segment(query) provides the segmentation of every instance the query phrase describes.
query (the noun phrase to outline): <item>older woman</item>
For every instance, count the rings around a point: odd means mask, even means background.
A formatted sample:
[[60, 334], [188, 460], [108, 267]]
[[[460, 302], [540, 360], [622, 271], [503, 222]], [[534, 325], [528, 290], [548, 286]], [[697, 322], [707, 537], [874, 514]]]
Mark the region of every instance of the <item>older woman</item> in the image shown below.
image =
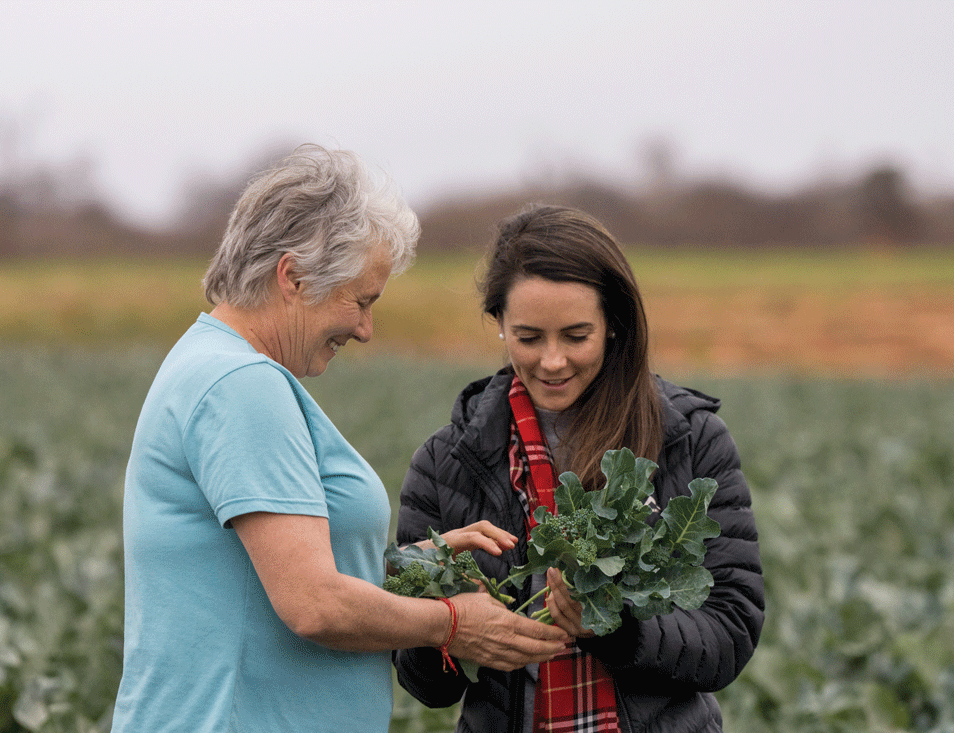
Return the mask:
[[[390, 276], [409, 265], [418, 233], [417, 219], [402, 202], [373, 186], [353, 154], [308, 147], [252, 182], [240, 199], [204, 281], [213, 310], [201, 316], [167, 355], [145, 400], [134, 437], [127, 473], [124, 515], [126, 594], [124, 668], [113, 719], [113, 733], [165, 731], [387, 731], [391, 707], [390, 649], [429, 646], [503, 670], [550, 658], [564, 645], [565, 633], [514, 615], [484, 594], [464, 594], [450, 603], [398, 597], [381, 590], [390, 509], [385, 489], [372, 469], [343, 438], [298, 380], [321, 374], [338, 351], [352, 339], [363, 344], [372, 337], [371, 309]], [[484, 522], [445, 534], [451, 546], [499, 554], [513, 546], [517, 538]]]

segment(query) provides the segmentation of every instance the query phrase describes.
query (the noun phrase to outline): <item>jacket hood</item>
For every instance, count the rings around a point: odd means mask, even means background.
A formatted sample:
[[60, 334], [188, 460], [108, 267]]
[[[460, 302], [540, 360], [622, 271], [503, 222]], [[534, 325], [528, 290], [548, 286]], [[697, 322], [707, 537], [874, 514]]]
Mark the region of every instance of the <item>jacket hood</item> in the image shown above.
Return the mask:
[[452, 410], [451, 423], [462, 432], [462, 439], [474, 446], [483, 446], [491, 450], [498, 445], [497, 433], [501, 430], [509, 431], [509, 418], [505, 418], [499, 406], [506, 404], [513, 373], [509, 367], [504, 367], [494, 375], [477, 380], [466, 386], [458, 396]]
[[715, 413], [721, 406], [721, 400], [717, 399], [697, 390], [676, 385], [657, 376], [657, 381], [660, 391], [664, 429], [664, 445], [669, 446], [689, 434], [690, 430], [689, 417], [697, 411], [703, 410]]

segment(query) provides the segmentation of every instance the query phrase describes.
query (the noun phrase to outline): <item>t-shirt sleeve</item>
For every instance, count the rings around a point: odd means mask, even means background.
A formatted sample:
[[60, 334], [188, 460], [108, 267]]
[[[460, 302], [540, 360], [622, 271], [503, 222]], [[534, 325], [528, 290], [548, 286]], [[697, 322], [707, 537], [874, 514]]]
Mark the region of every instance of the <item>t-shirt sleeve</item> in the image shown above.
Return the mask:
[[328, 510], [313, 439], [295, 394], [285, 375], [266, 362], [241, 367], [220, 378], [198, 402], [184, 430], [185, 452], [196, 481], [222, 526], [228, 526], [233, 517], [256, 511], [289, 514], [301, 514], [328, 517]]

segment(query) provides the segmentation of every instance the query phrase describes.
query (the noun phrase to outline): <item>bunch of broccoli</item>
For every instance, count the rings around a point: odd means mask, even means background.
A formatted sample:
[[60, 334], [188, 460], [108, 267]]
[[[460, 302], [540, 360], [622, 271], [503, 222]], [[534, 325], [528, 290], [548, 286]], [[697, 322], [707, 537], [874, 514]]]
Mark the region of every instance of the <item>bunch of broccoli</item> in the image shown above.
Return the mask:
[[426, 549], [414, 544], [400, 549], [392, 542], [385, 553], [385, 558], [391, 570], [384, 583], [384, 589], [401, 596], [429, 598], [451, 597], [459, 593], [477, 591], [481, 585], [495, 598], [506, 605], [513, 604], [514, 598], [500, 589], [504, 584], [486, 576], [481, 570], [470, 551], [456, 552], [430, 527], [427, 533], [434, 546]]
[[[714, 582], [711, 573], [702, 566], [706, 550], [704, 541], [720, 534], [719, 524], [707, 516], [708, 505], [718, 486], [712, 478], [698, 478], [689, 483], [689, 495], [674, 497], [654, 522], [650, 498], [654, 489], [650, 479], [658, 465], [625, 449], [606, 451], [600, 465], [607, 481], [602, 489], [587, 492], [574, 472], [564, 472], [555, 490], [556, 514], [541, 505], [534, 513], [526, 565], [514, 568], [506, 579], [498, 583], [482, 574], [470, 552], [454, 553], [432, 528], [428, 533], [435, 547], [425, 551], [414, 545], [400, 550], [392, 544], [385, 557], [398, 574], [390, 576], [385, 587], [393, 592], [418, 597], [446, 597], [483, 587], [508, 606], [514, 599], [499, 589], [508, 583], [520, 587], [528, 576], [558, 567], [572, 595], [583, 605], [582, 624], [599, 635], [609, 634], [622, 624], [621, 614], [625, 608], [638, 620], [672, 612], [674, 608], [695, 609], [703, 604]], [[532, 616], [549, 624], [553, 622], [546, 607]], [[540, 594], [514, 610], [522, 613]]]
[[[395, 543], [391, 543], [384, 554], [390, 570], [384, 581], [384, 589], [401, 596], [421, 598], [450, 598], [459, 593], [477, 591], [482, 585], [490, 595], [505, 605], [511, 605], [515, 599], [500, 589], [503, 584], [485, 575], [480, 569], [470, 551], [456, 552], [430, 527], [427, 533], [434, 546], [426, 549], [414, 544], [400, 549]], [[462, 659], [458, 662], [469, 679], [476, 682], [478, 665], [474, 661]]]
[[[705, 513], [718, 484], [711, 478], [694, 479], [689, 485], [690, 495], [672, 498], [656, 520], [652, 521], [653, 507], [649, 501], [654, 489], [650, 478], [658, 466], [646, 458], [636, 458], [629, 449], [607, 451], [600, 464], [607, 481], [601, 490], [587, 492], [574, 472], [563, 473], [555, 490], [556, 515], [543, 506], [534, 511], [535, 526], [531, 531], [527, 564], [513, 569], [507, 580], [517, 585], [530, 575], [544, 572], [550, 567], [559, 568], [572, 595], [583, 604], [582, 625], [603, 636], [621, 626], [624, 607], [638, 620], [669, 613], [677, 606], [684, 609], [698, 608], [707, 598], [714, 579], [702, 565], [705, 554], [705, 540], [719, 535], [720, 526]], [[533, 616], [545, 622], [553, 621], [545, 608]]]

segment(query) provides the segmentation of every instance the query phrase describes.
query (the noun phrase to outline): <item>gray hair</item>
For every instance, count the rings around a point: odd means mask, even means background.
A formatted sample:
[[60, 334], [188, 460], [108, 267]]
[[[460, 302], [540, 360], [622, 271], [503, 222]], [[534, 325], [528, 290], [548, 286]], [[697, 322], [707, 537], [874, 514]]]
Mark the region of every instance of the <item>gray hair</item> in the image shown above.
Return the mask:
[[223, 301], [240, 308], [255, 308], [265, 303], [279, 261], [285, 253], [292, 254], [308, 300], [313, 304], [323, 301], [335, 288], [361, 275], [373, 250], [382, 245], [390, 250], [393, 276], [411, 265], [420, 229], [418, 218], [400, 197], [383, 184], [373, 181], [357, 156], [349, 151], [329, 150], [313, 145], [300, 146], [277, 166], [254, 177], [233, 208], [224, 236], [203, 279], [206, 299], [214, 305]]

